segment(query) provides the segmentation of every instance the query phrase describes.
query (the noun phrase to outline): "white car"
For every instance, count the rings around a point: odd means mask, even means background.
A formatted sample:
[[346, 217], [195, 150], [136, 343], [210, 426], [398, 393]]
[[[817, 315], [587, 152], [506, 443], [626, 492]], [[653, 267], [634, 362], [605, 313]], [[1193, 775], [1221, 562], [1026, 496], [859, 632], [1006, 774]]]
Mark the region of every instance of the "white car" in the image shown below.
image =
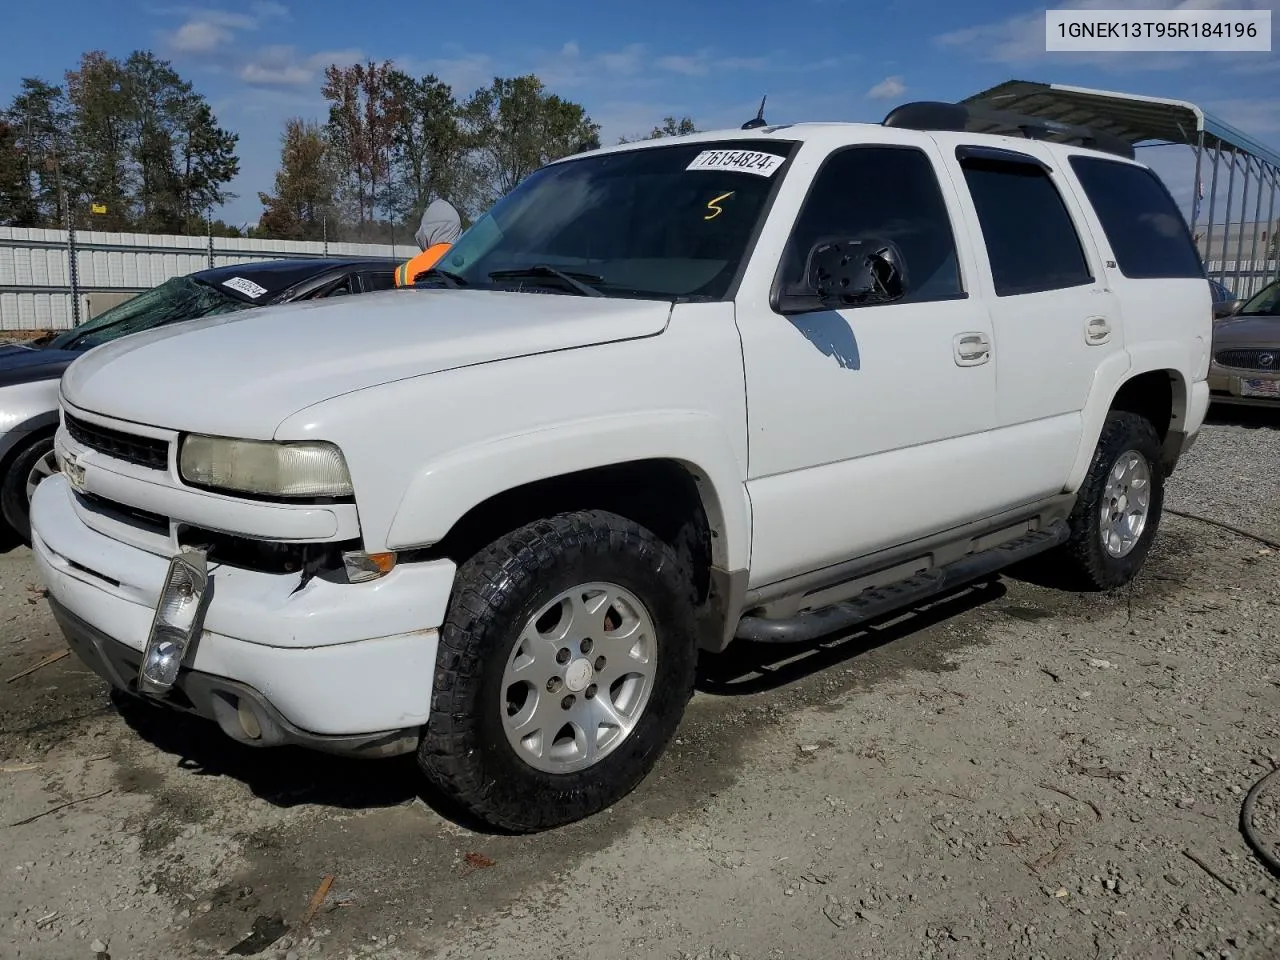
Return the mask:
[[693, 690], [696, 656], [740, 638], [771, 644], [808, 641], [1050, 550], [1084, 588], [1113, 589], [1135, 577], [1157, 533], [1165, 478], [1198, 432], [1208, 403], [1210, 292], [1195, 248], [1168, 190], [1126, 147], [1055, 127], [1052, 134], [1109, 148], [965, 132], [975, 112], [952, 104], [898, 107], [883, 123], [759, 126], [594, 150], [542, 167], [480, 219], [422, 282], [429, 287], [222, 317], [130, 337], [78, 359], [63, 376], [56, 448], [63, 472], [37, 487], [32, 507], [34, 551], [56, 615], [76, 652], [120, 689], [215, 720], [234, 739], [377, 756], [415, 750], [429, 782], [485, 820], [511, 830], [539, 830], [585, 817], [616, 801], [644, 778], [675, 731]]

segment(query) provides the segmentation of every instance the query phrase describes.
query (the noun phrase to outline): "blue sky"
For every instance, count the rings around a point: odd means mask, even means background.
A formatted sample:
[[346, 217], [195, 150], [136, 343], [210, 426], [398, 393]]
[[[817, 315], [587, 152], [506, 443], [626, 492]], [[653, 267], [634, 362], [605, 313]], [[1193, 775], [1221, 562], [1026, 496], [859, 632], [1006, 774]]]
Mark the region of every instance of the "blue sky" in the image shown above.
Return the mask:
[[[0, 35], [0, 99], [7, 101], [24, 75], [56, 80], [89, 48], [121, 56], [143, 46], [167, 58], [209, 98], [221, 123], [240, 134], [241, 175], [232, 188], [241, 195], [222, 212], [232, 222], [254, 221], [259, 213], [256, 192], [271, 189], [283, 121], [290, 116], [324, 119], [326, 108], [318, 90], [325, 64], [389, 58], [415, 74], [434, 72], [463, 95], [497, 76], [537, 72], [553, 91], [582, 103], [603, 128], [602, 140], [644, 132], [666, 115], [691, 115], [700, 127], [736, 126], [753, 114], [762, 94], [768, 93], [768, 120], [880, 120], [892, 106], [909, 99], [957, 99], [1007, 79], [1039, 80], [1190, 99], [1274, 147], [1280, 148], [1280, 54], [1045, 54], [1042, 7], [1017, 0], [972, 0], [964, 4], [934, 0], [737, 0], [653, 0], [625, 5], [569, 0], [538, 5], [501, 1], [442, 4], [364, 0], [227, 0], [184, 4], [155, 0], [62, 0], [54, 17], [43, 4], [10, 0]], [[1201, 7], [1277, 9], [1280, 0], [1187, 0], [1181, 3], [1114, 0], [1074, 0], [1055, 7]], [[1192, 189], [1186, 147], [1143, 151], [1183, 200]]]

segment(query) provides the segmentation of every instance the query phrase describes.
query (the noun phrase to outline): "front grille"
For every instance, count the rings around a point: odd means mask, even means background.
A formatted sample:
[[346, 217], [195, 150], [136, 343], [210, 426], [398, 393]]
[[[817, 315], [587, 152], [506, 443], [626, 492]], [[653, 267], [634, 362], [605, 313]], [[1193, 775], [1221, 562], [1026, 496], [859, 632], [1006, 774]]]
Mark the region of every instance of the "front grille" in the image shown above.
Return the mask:
[[83, 445], [113, 458], [150, 468], [163, 470], [168, 468], [168, 445], [167, 441], [136, 435], [86, 422], [70, 415], [65, 415], [65, 425], [71, 437]]
[[77, 493], [76, 497], [83, 507], [93, 512], [153, 534], [169, 536], [169, 519], [161, 515], [130, 506], [89, 493]]
[[1280, 373], [1280, 348], [1274, 350], [1268, 349], [1245, 349], [1223, 350], [1216, 353], [1215, 360], [1220, 366], [1238, 369]]

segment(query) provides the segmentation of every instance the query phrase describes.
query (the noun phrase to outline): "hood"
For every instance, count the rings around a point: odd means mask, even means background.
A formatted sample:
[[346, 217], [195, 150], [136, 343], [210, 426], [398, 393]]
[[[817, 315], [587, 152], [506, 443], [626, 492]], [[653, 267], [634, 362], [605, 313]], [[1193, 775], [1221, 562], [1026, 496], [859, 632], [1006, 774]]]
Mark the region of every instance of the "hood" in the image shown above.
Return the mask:
[[0, 387], [43, 380], [57, 380], [72, 361], [81, 356], [81, 352], [37, 347], [16, 343], [0, 344]]
[[1256, 316], [1236, 316], [1216, 323], [1213, 330], [1214, 347], [1251, 345], [1280, 347], [1280, 316], [1270, 315], [1258, 315]]
[[280, 422], [303, 408], [338, 395], [389, 382], [465, 366], [655, 335], [664, 331], [672, 308], [670, 303], [551, 294], [431, 289], [389, 291], [261, 308], [197, 320], [135, 334], [98, 346], [73, 363], [62, 379], [62, 393], [74, 406], [125, 420], [168, 428], [269, 440]]

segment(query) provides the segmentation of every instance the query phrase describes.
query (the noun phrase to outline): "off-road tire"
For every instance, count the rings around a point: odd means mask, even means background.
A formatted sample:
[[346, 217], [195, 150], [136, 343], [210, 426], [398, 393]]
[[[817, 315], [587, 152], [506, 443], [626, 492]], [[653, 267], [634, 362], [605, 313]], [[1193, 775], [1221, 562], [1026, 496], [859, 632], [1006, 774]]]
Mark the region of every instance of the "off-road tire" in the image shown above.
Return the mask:
[[[534, 832], [581, 820], [619, 801], [645, 778], [672, 737], [693, 691], [696, 651], [691, 578], [675, 552], [650, 531], [616, 514], [594, 510], [560, 514], [522, 527], [492, 543], [460, 567], [439, 642], [428, 723], [418, 750], [418, 762], [429, 783], [449, 801], [488, 824], [512, 832]], [[505, 734], [501, 713], [503, 672], [525, 622], [560, 592], [580, 583], [608, 581], [630, 590], [647, 608], [658, 641], [655, 683], [641, 718], [626, 740], [591, 767], [562, 775], [538, 771], [519, 757]]]
[[36, 439], [20, 450], [9, 462], [4, 475], [0, 480], [0, 511], [7, 526], [27, 545], [31, 545], [30, 506], [26, 490], [27, 478], [36, 463], [53, 448], [53, 434]]
[[[1091, 464], [1078, 493], [1076, 503], [1069, 518], [1070, 538], [1057, 553], [1075, 589], [1091, 591], [1107, 591], [1126, 585], [1138, 574], [1156, 536], [1162, 512], [1164, 493], [1164, 475], [1162, 465], [1162, 444], [1154, 427], [1146, 418], [1130, 412], [1112, 411], [1107, 415]], [[1135, 547], [1124, 557], [1112, 557], [1104, 548], [1098, 522], [1098, 517], [1109, 473], [1121, 455], [1130, 450], [1135, 451], [1146, 459], [1151, 479], [1149, 511], [1144, 529]]]

